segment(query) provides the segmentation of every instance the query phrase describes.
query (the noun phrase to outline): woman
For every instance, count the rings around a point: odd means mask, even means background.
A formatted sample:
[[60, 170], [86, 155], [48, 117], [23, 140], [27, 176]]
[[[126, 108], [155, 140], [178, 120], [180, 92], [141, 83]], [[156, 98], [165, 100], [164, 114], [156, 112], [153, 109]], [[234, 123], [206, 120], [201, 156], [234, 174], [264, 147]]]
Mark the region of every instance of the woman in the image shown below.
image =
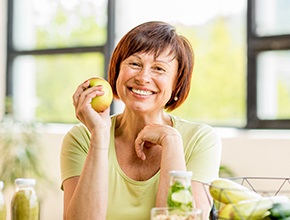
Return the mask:
[[121, 114], [110, 116], [109, 108], [103, 112], [97, 113], [91, 107], [90, 102], [93, 97], [103, 95], [102, 87], [98, 86], [89, 88], [89, 80], [79, 85], [73, 96], [73, 100], [77, 117], [82, 123], [74, 127], [64, 138], [61, 155], [62, 187], [64, 191], [64, 219], [127, 219], [149, 219], [151, 208], [155, 206], [166, 206], [166, 199], [169, 186], [169, 170], [187, 170], [193, 172], [192, 183], [192, 189], [196, 206], [208, 215], [211, 205], [207, 198], [203, 182], [209, 182], [217, 178], [218, 174], [221, 152], [221, 143], [219, 138], [210, 126], [186, 121], [167, 113], [181, 105], [185, 100], [189, 92], [193, 66], [193, 53], [190, 43], [182, 36], [178, 35], [172, 26], [163, 22], [147, 22], [136, 27], [127, 33], [120, 41], [113, 52], [109, 68], [109, 82], [112, 87], [115, 98], [122, 100], [126, 106]]

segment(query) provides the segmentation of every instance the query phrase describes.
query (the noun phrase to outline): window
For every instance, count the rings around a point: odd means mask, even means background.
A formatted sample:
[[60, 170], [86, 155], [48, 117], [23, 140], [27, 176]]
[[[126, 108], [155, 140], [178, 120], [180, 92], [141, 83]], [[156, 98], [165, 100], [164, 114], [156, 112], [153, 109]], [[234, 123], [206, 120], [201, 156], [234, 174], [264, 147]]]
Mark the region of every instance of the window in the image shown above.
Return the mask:
[[106, 78], [106, 69], [113, 42], [107, 39], [112, 35], [110, 32], [113, 28], [113, 16], [110, 15], [114, 7], [113, 1], [107, 0], [99, 0], [101, 1], [89, 0], [85, 1], [79, 0], [74, 1], [68, 0], [56, 1], [44, 0], [10, 0], [8, 4], [8, 53], [7, 57], [8, 61], [7, 74], [7, 96], [11, 97], [13, 102], [13, 113], [16, 118], [27, 120], [35, 120], [42, 122], [72, 123], [76, 122], [74, 111], [72, 104], [72, 95], [78, 84], [90, 77], [95, 76], [101, 76]]
[[278, 0], [274, 1], [270, 0], [248, 0], [248, 101], [247, 105], [248, 111], [248, 119], [247, 128], [290, 128], [290, 24], [288, 20], [290, 12], [290, 2], [287, 0]]
[[[130, 29], [140, 23], [151, 20], [162, 20], [173, 24], [179, 33], [187, 37], [192, 44], [195, 52], [195, 65], [191, 91], [186, 103], [171, 113], [190, 120], [204, 122], [214, 126], [226, 126], [242, 128], [290, 128], [290, 24], [288, 20], [290, 5], [289, 0], [222, 0], [218, 1], [212, 0], [197, 1], [187, 0], [148, 0], [144, 1], [128, 0], [85, 0], [31, 0], [8, 0], [8, 15], [7, 96], [12, 97], [14, 116], [23, 119], [34, 119], [39, 122], [76, 123], [71, 96], [79, 83], [94, 75], [105, 77], [110, 56], [116, 42]], [[114, 101], [111, 113], [117, 113], [123, 106]], [[166, 6], [166, 10], [159, 9]]]

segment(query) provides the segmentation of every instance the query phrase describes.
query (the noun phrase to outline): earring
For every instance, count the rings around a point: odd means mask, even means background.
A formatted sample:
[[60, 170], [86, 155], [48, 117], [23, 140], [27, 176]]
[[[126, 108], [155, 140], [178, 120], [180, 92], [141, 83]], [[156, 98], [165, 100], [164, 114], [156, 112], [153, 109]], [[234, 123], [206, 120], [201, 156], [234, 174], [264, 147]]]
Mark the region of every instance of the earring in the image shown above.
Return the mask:
[[178, 97], [176, 95], [174, 98], [174, 101], [177, 101], [178, 99]]

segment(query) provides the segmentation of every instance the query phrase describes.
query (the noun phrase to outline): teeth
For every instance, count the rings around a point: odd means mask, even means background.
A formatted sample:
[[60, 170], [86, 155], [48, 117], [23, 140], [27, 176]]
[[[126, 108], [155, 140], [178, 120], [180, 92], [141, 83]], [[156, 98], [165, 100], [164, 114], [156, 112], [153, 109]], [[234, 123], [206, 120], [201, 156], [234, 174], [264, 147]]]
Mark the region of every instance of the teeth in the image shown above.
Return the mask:
[[150, 91], [148, 91], [140, 90], [136, 89], [132, 89], [133, 92], [140, 95], [150, 95], [154, 93]]

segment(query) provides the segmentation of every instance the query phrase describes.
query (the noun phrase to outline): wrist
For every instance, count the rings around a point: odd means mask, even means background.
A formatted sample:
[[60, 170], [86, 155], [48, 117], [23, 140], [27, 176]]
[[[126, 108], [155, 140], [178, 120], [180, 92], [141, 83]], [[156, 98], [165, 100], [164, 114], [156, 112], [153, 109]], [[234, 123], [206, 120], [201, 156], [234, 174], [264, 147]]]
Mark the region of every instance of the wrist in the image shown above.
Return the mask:
[[97, 132], [91, 133], [90, 143], [93, 148], [101, 150], [107, 150], [109, 145], [110, 137], [110, 135], [105, 132], [101, 132], [99, 131]]
[[161, 142], [162, 145], [168, 143], [176, 143], [176, 141], [182, 141], [182, 136], [180, 134], [174, 133], [172, 134], [166, 134], [162, 137]]

